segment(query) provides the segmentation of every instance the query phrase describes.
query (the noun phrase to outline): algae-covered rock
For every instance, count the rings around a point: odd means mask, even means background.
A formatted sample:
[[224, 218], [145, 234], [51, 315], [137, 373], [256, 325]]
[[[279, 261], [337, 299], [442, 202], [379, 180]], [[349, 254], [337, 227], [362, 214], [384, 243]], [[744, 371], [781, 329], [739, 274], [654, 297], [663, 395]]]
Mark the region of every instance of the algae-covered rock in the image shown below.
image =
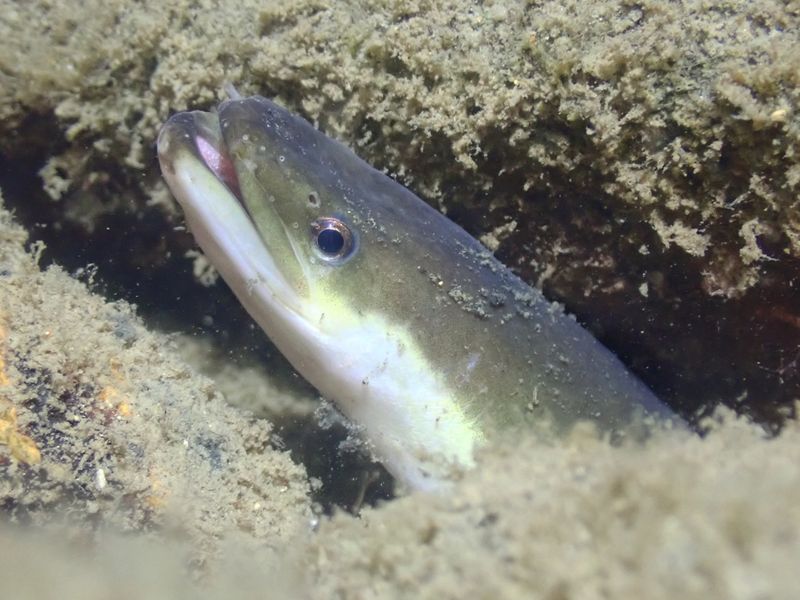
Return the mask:
[[33, 243], [31, 255], [22, 248], [27, 236], [0, 207], [0, 418], [0, 501], [4, 521], [41, 526], [66, 520], [79, 530], [90, 532], [98, 528], [120, 531], [178, 530], [192, 542], [200, 561], [215, 548], [217, 537], [240, 530], [273, 549], [309, 528], [312, 515], [305, 472], [287, 454], [272, 448], [270, 423], [252, 418], [227, 404], [212, 382], [182, 362], [168, 338], [148, 331], [127, 303], [108, 303], [55, 266], [41, 272], [36, 255], [42, 248]]
[[312, 598], [644, 598], [792, 598], [798, 591], [794, 565], [800, 557], [800, 474], [795, 466], [799, 456], [800, 430], [794, 421], [777, 440], [766, 440], [762, 430], [728, 416], [704, 439], [673, 434], [649, 442], [645, 448], [615, 448], [596, 439], [588, 430], [577, 429], [566, 442], [555, 447], [529, 441], [497, 448], [484, 459], [484, 468], [469, 474], [448, 496], [412, 496], [364, 513], [359, 521], [343, 515], [322, 524], [319, 535], [298, 558], [313, 575]]

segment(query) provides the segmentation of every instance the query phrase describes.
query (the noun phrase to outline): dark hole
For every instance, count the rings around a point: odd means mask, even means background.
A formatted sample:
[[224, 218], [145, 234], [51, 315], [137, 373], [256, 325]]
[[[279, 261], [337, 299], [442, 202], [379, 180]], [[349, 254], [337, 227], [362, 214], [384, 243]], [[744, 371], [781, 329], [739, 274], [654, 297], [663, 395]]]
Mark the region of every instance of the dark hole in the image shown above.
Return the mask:
[[334, 229], [325, 229], [318, 234], [317, 241], [318, 246], [324, 253], [333, 255], [340, 252], [344, 245], [344, 237], [340, 232]]

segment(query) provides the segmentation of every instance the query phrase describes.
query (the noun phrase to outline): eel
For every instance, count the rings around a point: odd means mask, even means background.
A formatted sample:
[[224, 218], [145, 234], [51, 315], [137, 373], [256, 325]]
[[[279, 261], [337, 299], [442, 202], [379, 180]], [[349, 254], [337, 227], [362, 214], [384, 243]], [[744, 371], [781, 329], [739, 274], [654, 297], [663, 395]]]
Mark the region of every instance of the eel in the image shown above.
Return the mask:
[[645, 435], [654, 427], [681, 421], [600, 342], [561, 309], [515, 275], [467, 232], [398, 183], [359, 158], [351, 150], [277, 104], [261, 96], [241, 97], [235, 91], [212, 112], [193, 111], [174, 114], [161, 129], [156, 146], [163, 176], [182, 208], [197, 243], [252, 317], [302, 376], [359, 428], [374, 455], [400, 483], [413, 490], [440, 489], [474, 466], [478, 449], [498, 437], [549, 431], [562, 436], [580, 421], [589, 421], [601, 432], [617, 440]]

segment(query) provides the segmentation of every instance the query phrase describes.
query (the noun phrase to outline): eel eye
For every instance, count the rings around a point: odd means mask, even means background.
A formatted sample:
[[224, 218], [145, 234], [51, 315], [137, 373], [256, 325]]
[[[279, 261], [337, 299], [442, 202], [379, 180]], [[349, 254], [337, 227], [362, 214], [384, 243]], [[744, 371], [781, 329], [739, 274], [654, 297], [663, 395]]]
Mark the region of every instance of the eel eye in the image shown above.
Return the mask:
[[333, 263], [341, 263], [351, 255], [355, 247], [355, 239], [352, 231], [343, 221], [335, 217], [321, 217], [312, 222], [311, 227], [312, 238], [318, 254], [323, 260]]

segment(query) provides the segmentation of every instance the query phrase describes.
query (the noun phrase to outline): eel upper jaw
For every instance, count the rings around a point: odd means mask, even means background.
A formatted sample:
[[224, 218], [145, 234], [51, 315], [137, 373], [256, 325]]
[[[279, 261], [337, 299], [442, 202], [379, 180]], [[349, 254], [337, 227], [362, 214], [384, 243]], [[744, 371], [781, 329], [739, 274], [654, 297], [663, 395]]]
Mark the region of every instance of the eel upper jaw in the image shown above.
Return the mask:
[[282, 314], [284, 319], [303, 320], [307, 308], [292, 285], [285, 278], [258, 232], [242, 202], [233, 164], [227, 153], [216, 114], [198, 111], [175, 114], [163, 127], [157, 141], [158, 155], [163, 175], [175, 197], [183, 209], [186, 221], [200, 246], [239, 298], [251, 311], [264, 312], [259, 306], [267, 303]]

